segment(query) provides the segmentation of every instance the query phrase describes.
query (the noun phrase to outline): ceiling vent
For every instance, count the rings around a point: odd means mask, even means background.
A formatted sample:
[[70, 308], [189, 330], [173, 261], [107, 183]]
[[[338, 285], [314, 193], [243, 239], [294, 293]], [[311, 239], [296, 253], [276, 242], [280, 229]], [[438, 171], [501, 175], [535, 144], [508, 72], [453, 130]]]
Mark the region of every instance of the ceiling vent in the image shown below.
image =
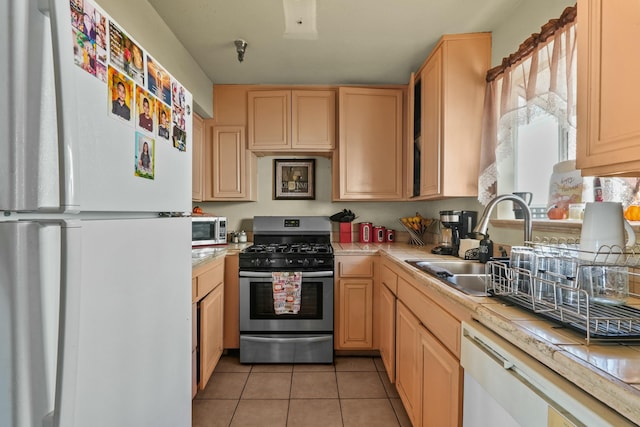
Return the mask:
[[283, 0], [285, 24], [284, 38], [316, 40], [318, 37], [316, 22], [316, 0]]

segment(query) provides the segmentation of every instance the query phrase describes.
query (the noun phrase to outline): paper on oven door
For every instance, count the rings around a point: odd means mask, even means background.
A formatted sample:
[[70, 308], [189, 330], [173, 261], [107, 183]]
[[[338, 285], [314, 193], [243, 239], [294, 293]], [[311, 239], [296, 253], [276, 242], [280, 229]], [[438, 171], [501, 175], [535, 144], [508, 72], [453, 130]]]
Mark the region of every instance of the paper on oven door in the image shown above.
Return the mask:
[[301, 292], [302, 272], [272, 272], [272, 281], [273, 293], [274, 311], [276, 315], [287, 314], [298, 314], [301, 302]]

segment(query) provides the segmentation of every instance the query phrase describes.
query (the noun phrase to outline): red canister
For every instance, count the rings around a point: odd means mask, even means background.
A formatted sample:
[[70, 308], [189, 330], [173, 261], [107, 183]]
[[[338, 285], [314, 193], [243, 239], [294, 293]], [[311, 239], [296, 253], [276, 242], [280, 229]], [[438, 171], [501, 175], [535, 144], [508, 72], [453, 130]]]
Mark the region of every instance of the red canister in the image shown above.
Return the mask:
[[387, 242], [395, 242], [395, 230], [391, 229], [386, 229], [386, 233], [385, 240]]
[[373, 242], [376, 243], [382, 243], [385, 241], [386, 233], [385, 227], [381, 226], [374, 226], [373, 229]]
[[372, 223], [368, 222], [361, 222], [363, 223], [359, 223], [359, 242], [362, 243], [371, 243], [373, 238], [372, 234], [373, 232], [372, 227]]

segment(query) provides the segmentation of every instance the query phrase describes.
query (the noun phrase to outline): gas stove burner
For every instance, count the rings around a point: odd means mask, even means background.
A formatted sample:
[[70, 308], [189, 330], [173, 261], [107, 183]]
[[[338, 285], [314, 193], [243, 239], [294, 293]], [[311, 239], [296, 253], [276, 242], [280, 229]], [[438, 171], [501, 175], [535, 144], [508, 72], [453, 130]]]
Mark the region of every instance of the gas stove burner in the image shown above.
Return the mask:
[[272, 243], [270, 244], [255, 244], [249, 247], [244, 250], [245, 253], [264, 253], [268, 254], [270, 253], [274, 254], [278, 253], [287, 254], [332, 254], [332, 248], [330, 244], [326, 243], [294, 243], [290, 244]]

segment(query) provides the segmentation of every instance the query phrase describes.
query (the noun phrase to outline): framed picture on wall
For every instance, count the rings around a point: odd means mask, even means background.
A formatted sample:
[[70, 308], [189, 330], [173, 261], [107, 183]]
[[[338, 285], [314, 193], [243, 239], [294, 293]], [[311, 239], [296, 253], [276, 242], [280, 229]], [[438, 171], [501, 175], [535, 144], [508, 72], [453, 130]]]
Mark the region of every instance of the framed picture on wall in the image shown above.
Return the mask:
[[274, 199], [315, 199], [315, 159], [274, 159]]

